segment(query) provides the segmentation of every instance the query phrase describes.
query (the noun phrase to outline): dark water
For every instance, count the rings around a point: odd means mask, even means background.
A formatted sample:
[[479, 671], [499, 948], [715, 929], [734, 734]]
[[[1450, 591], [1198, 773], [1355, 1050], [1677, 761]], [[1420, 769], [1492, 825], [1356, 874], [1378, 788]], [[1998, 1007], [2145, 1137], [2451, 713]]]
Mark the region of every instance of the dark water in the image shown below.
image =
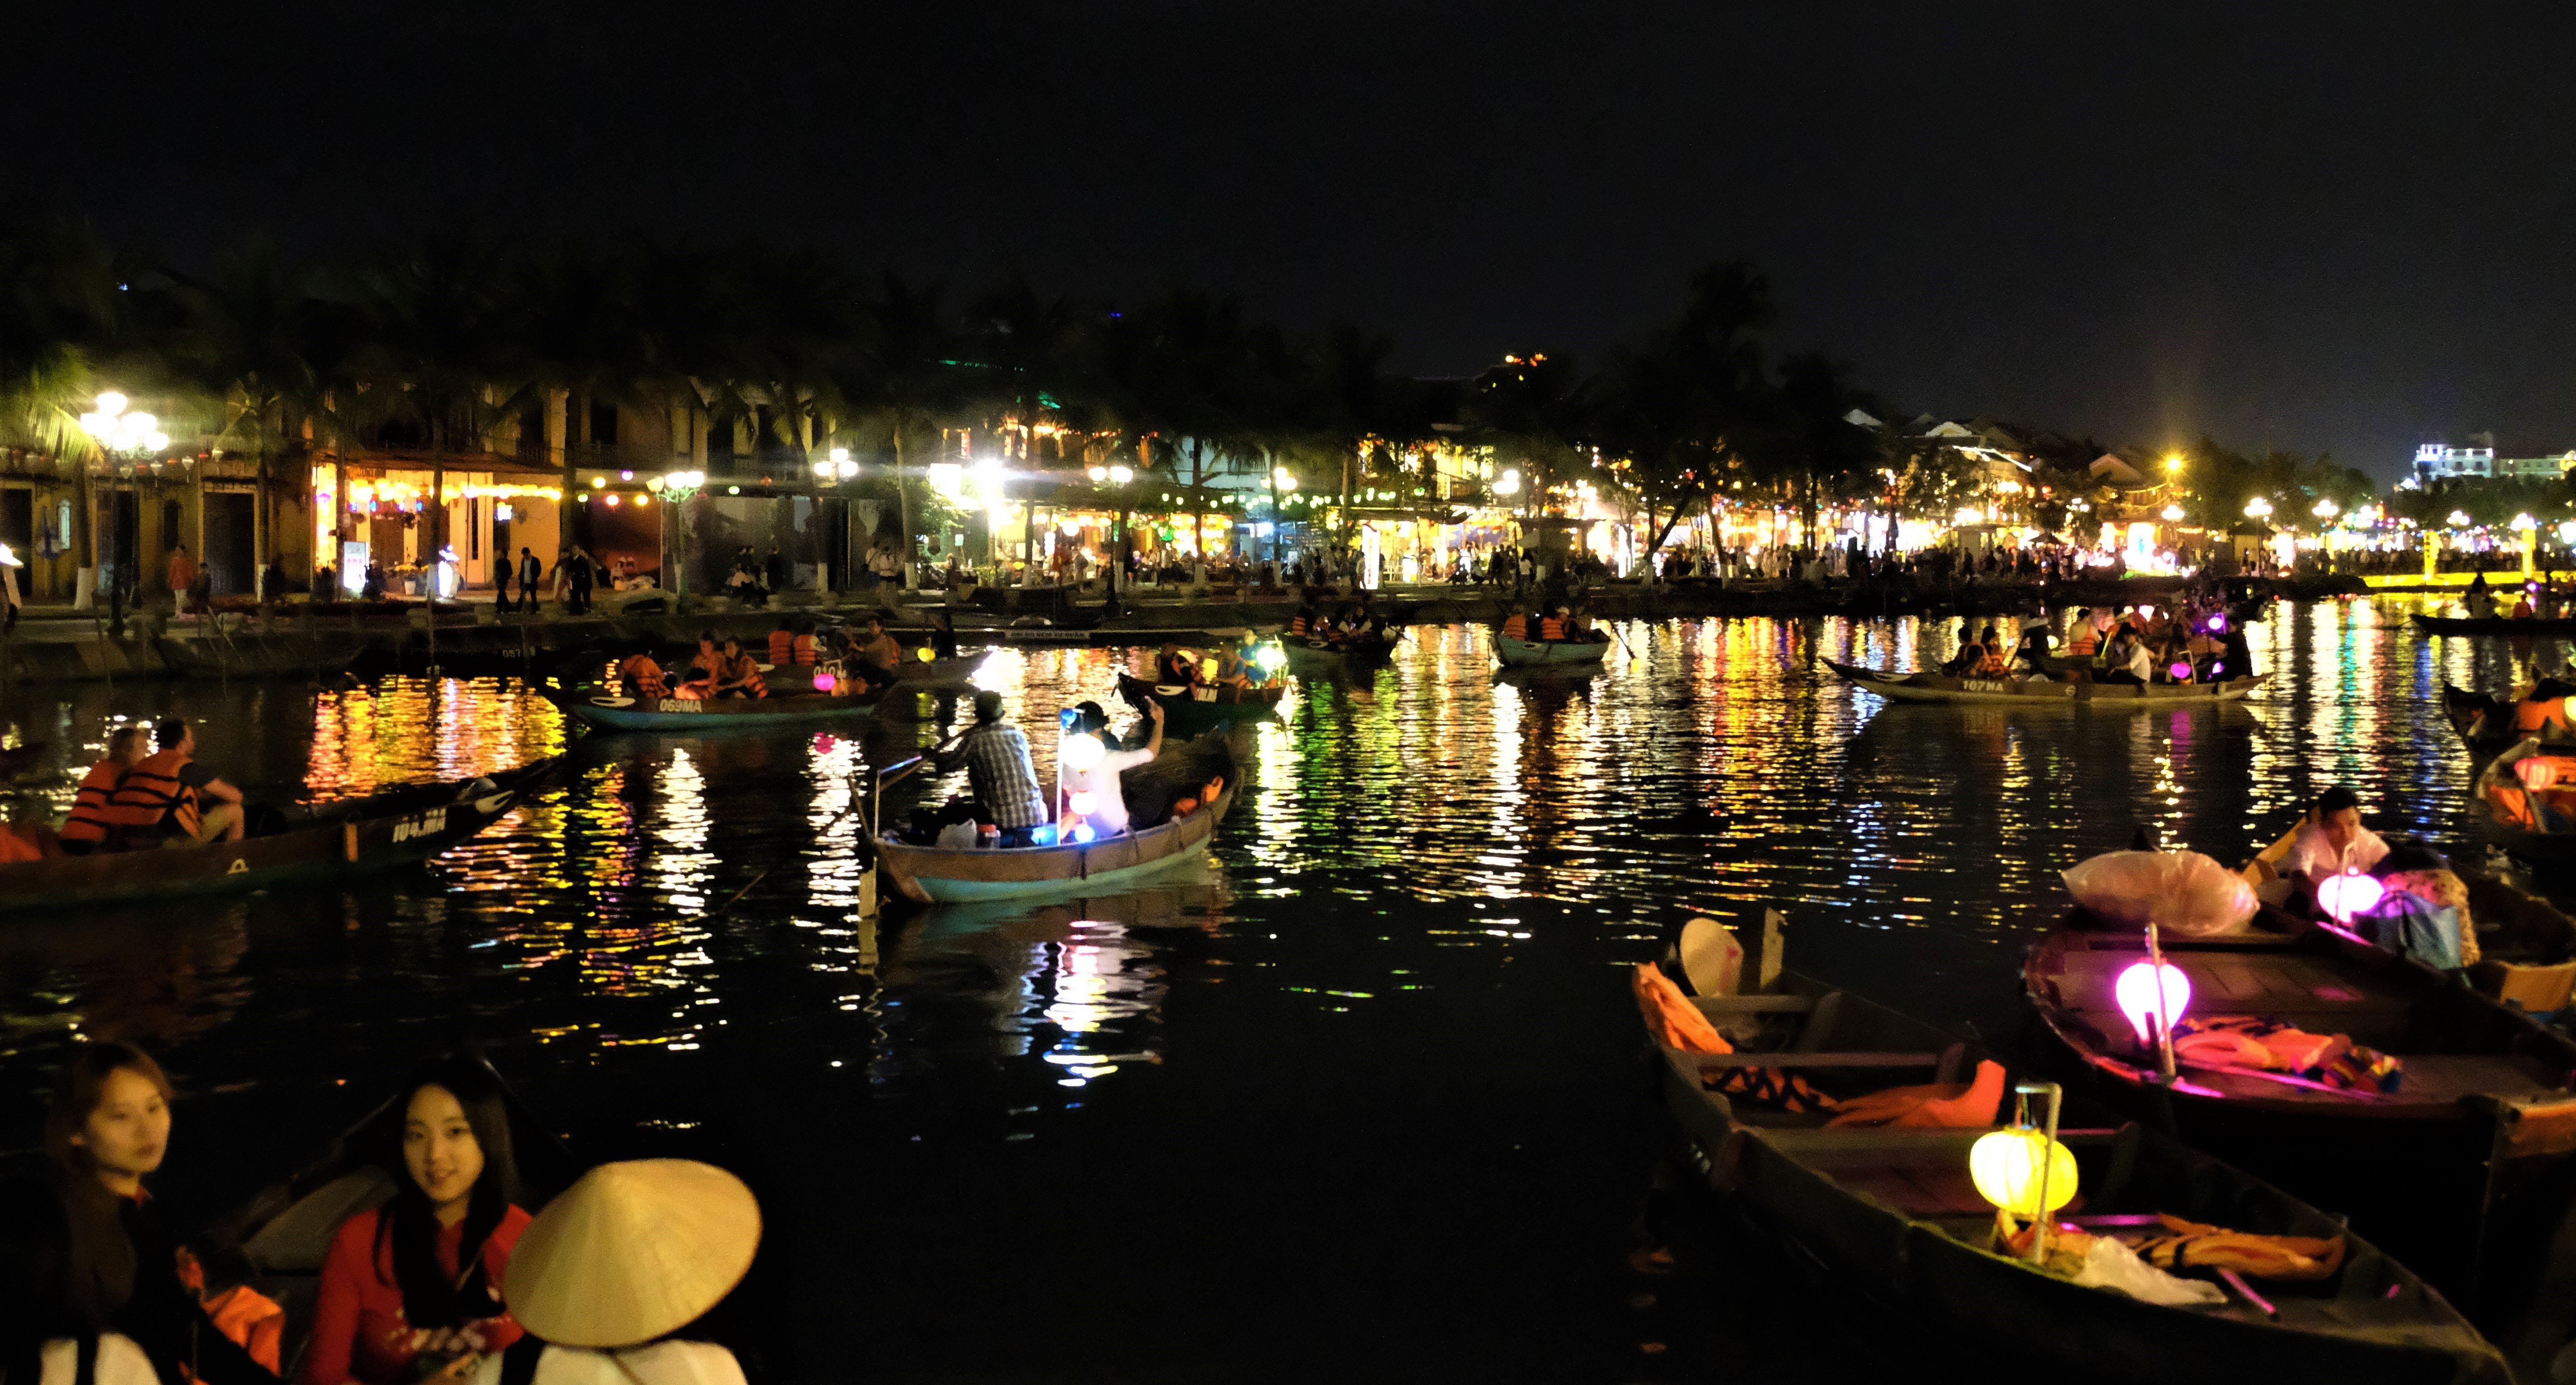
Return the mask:
[[[1237, 734], [1253, 781], [1207, 864], [1149, 891], [1034, 908], [855, 916], [853, 773], [935, 741], [955, 709], [931, 697], [855, 736], [573, 737], [545, 703], [510, 682], [401, 679], [343, 692], [294, 683], [12, 690], [0, 707], [23, 737], [95, 746], [110, 715], [202, 717], [201, 757], [265, 796], [327, 798], [497, 768], [570, 747], [572, 770], [543, 800], [430, 868], [341, 891], [11, 921], [0, 935], [0, 1134], [25, 1139], [54, 1049], [70, 1029], [135, 1038], [165, 1055], [187, 1090], [163, 1191], [182, 1212], [236, 1199], [363, 1112], [412, 1063], [471, 1033], [586, 1158], [685, 1153], [743, 1172], [769, 1215], [763, 1258], [735, 1304], [752, 1363], [767, 1380], [1815, 1379], [1848, 1321], [1754, 1251], [1724, 1247], [1680, 1277], [1638, 1275], [1629, 1261], [1664, 1125], [1643, 1075], [1624, 970], [1688, 915], [1785, 909], [1792, 965], [1946, 1023], [2017, 1035], [2016, 961], [2058, 902], [2056, 872], [2145, 828], [2232, 863], [2281, 831], [2303, 798], [2333, 782], [2358, 788], [2379, 824], [2456, 838], [2468, 769], [2437, 712], [2443, 679], [2501, 689], [2517, 654], [2500, 642], [2420, 640], [2391, 600], [2282, 608], [2252, 638], [2276, 685], [2249, 707], [2150, 714], [1889, 707], [1834, 680], [1822, 658], [1895, 666], [1948, 654], [1950, 631], [1926, 623], [1744, 620], [1631, 625], [1597, 680], [1495, 679], [1481, 630], [1423, 628], [1373, 680], [1304, 686], [1276, 722]], [[1146, 650], [998, 651], [980, 676], [1036, 726], [1067, 700], [1101, 699]]]

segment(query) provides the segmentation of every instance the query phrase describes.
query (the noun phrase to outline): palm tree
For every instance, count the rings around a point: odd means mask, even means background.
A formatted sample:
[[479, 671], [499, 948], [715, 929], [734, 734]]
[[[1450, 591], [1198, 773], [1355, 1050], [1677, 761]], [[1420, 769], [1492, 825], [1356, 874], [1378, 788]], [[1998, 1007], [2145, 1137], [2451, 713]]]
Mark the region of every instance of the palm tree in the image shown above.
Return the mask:
[[941, 307], [942, 289], [935, 285], [912, 285], [888, 271], [869, 305], [857, 348], [840, 365], [839, 393], [854, 408], [873, 416], [891, 436], [906, 587], [913, 582], [914, 521], [910, 469], [921, 443], [964, 401], [968, 385], [963, 370], [954, 363], [959, 334]]
[[[339, 440], [325, 361], [331, 352], [321, 306], [313, 297], [305, 274], [281, 264], [273, 246], [257, 241], [221, 261], [211, 279], [201, 280], [168, 270], [183, 317], [172, 355], [182, 374], [222, 405], [218, 443], [229, 451], [249, 453], [255, 458], [254, 561], [273, 553], [273, 460], [305, 453], [307, 426], [323, 441]], [[334, 493], [345, 511], [346, 497]]]
[[0, 228], [0, 436], [76, 465], [75, 564], [84, 571], [94, 566], [90, 465], [98, 446], [78, 425], [78, 414], [88, 407], [95, 386], [91, 370], [93, 351], [109, 343], [117, 317], [118, 281], [114, 255], [83, 228], [71, 222], [16, 218]]
[[402, 420], [416, 425], [430, 455], [433, 484], [431, 532], [423, 549], [433, 556], [446, 547], [443, 475], [448, 457], [459, 452], [487, 452], [486, 436], [501, 416], [500, 402], [517, 394], [514, 382], [525, 377], [525, 301], [512, 285], [513, 268], [499, 247], [467, 236], [449, 236], [431, 240], [417, 252], [375, 262], [358, 273], [355, 297], [366, 327], [360, 375], [371, 387], [360, 397], [374, 422]]

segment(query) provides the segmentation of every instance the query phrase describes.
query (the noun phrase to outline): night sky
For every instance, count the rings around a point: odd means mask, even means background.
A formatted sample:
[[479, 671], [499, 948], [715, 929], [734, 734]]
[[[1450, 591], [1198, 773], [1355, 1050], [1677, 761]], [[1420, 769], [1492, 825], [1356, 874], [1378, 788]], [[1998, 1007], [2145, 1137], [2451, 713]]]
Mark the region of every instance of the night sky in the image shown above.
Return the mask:
[[1781, 344], [1829, 349], [1907, 413], [1984, 414], [2155, 447], [2209, 430], [2236, 447], [2318, 450], [2392, 478], [2422, 437], [2491, 427], [2507, 450], [2576, 448], [2575, 102], [2563, 5], [1813, 5], [1230, 2], [862, 5], [257, 4], [212, 5], [69, 4], [15, 11], [0, 144], [14, 190], [190, 261], [255, 231], [325, 254], [462, 223], [510, 234], [806, 242], [970, 290], [1019, 272], [1049, 292], [1141, 296], [1178, 283], [1231, 292], [1293, 327], [1344, 315], [1394, 335], [1405, 370], [1464, 375], [1512, 350], [1564, 350], [1589, 363], [1668, 312], [1688, 271], [1714, 258], [1748, 256], [1771, 272], [1785, 309]]

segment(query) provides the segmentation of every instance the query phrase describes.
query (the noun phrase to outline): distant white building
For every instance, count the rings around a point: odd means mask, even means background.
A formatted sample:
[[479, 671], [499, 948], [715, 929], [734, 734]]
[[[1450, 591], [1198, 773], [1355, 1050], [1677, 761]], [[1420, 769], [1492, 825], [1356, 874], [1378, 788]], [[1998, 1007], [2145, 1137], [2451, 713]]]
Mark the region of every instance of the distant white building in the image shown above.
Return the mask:
[[2576, 451], [2515, 457], [2500, 456], [2491, 433], [2469, 433], [2466, 446], [2452, 446], [2445, 442], [2426, 442], [2417, 447], [2412, 475], [2420, 485], [2446, 481], [2501, 479], [2556, 480], [2576, 464]]

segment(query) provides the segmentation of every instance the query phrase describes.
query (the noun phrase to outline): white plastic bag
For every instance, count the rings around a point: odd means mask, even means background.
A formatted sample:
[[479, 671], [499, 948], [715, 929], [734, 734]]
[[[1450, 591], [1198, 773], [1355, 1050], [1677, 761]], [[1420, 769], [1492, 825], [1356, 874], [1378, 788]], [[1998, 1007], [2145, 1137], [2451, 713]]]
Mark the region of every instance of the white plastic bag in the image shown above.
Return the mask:
[[2067, 888], [2079, 904], [2106, 919], [2141, 929], [2151, 921], [2162, 932], [2183, 938], [2205, 937], [2242, 928], [2258, 910], [2256, 894], [2240, 875], [2197, 852], [2120, 851], [2093, 857], [2062, 873]]
[[2083, 1264], [2074, 1277], [2076, 1284], [2115, 1290], [2145, 1302], [2168, 1306], [2221, 1306], [2227, 1301], [2225, 1291], [2215, 1284], [2171, 1275], [2144, 1262], [2132, 1248], [2108, 1236], [2099, 1236], [2090, 1244]]

